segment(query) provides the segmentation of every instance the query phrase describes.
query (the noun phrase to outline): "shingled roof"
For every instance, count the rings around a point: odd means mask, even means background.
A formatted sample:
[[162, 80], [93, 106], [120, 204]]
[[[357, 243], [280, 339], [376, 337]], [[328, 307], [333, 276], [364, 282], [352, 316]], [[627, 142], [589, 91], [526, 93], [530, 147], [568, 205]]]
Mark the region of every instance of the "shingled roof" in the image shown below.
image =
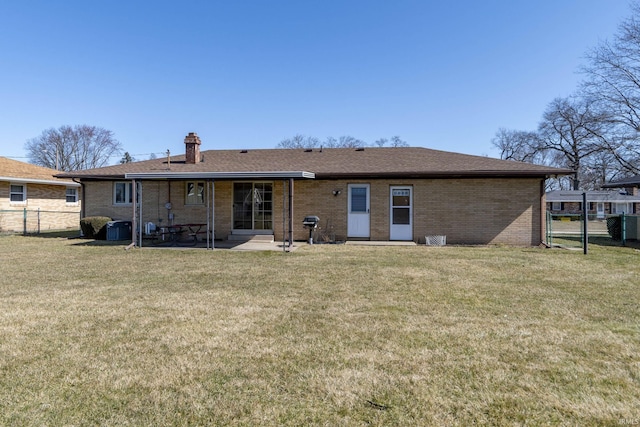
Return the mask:
[[612, 188], [631, 187], [635, 187], [640, 186], [640, 174], [635, 176], [629, 177], [602, 185], [602, 188]]
[[[632, 202], [636, 203], [640, 202], [640, 196], [623, 193], [616, 191], [586, 191], [587, 195], [587, 200], [590, 202]], [[581, 190], [555, 190], [546, 193], [546, 202], [582, 202], [585, 191]]]
[[124, 178], [126, 174], [166, 174], [168, 179], [172, 173], [239, 173], [243, 172], [260, 173], [268, 173], [288, 171], [307, 171], [315, 174], [316, 179], [409, 177], [417, 178], [460, 177], [541, 177], [572, 174], [571, 170], [555, 168], [531, 164], [415, 147], [376, 148], [361, 149], [339, 148], [305, 150], [301, 149], [212, 150], [202, 151], [200, 162], [193, 164], [185, 162], [185, 156], [181, 155], [123, 164], [94, 169], [64, 173], [58, 176], [86, 179], [113, 179]]
[[0, 181], [6, 181], [26, 183], [40, 183], [54, 185], [74, 186], [79, 185], [68, 179], [55, 178], [59, 171], [15, 160], [9, 159], [5, 157], [0, 157]]

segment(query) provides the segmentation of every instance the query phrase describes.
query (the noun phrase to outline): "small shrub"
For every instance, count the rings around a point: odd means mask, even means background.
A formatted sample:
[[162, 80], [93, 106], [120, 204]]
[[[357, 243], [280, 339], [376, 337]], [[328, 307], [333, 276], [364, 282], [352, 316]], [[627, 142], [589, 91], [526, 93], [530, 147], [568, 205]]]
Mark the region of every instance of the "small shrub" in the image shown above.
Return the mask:
[[622, 234], [621, 219], [618, 215], [618, 217], [611, 217], [607, 218], [607, 229], [610, 236], [615, 240], [622, 240]]
[[113, 220], [109, 217], [99, 216], [92, 217], [86, 217], [80, 220], [80, 226], [84, 237], [93, 239], [104, 240], [106, 239], [106, 226], [108, 222]]

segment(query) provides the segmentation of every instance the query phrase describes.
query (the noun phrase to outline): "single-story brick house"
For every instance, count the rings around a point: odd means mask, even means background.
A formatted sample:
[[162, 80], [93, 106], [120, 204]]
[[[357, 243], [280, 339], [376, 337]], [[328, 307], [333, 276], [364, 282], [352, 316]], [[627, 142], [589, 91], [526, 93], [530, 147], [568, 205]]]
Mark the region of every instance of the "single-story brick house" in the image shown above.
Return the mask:
[[81, 208], [80, 193], [80, 184], [68, 179], [60, 179], [55, 176], [59, 171], [14, 160], [4, 157], [0, 157], [0, 231], [23, 231], [32, 232], [44, 230], [56, 230], [70, 228], [78, 228]]
[[545, 235], [545, 179], [550, 176], [572, 174], [569, 170], [421, 148], [382, 148], [214, 150], [202, 151], [200, 138], [193, 132], [185, 138], [186, 154], [88, 170], [65, 173], [60, 176], [78, 180], [83, 186], [83, 216], [107, 216], [121, 220], [132, 220], [139, 237], [151, 222], [162, 227], [172, 224], [201, 223], [218, 240], [247, 235], [268, 235], [279, 241], [306, 240], [308, 232], [301, 223], [306, 215], [319, 216], [321, 232], [331, 240], [342, 241], [353, 239], [389, 241], [396, 240], [424, 242], [427, 235], [444, 235], [450, 244], [505, 244], [531, 246], [541, 244]]
[[[640, 195], [637, 194], [637, 188], [633, 192], [604, 190], [602, 191], [586, 191], [589, 215], [593, 215], [599, 218], [604, 218], [608, 215], [614, 215], [623, 213], [628, 214], [634, 214], [640, 212]], [[578, 215], [583, 213], [582, 203], [584, 190], [556, 190], [547, 192], [546, 196], [547, 210], [554, 215]]]

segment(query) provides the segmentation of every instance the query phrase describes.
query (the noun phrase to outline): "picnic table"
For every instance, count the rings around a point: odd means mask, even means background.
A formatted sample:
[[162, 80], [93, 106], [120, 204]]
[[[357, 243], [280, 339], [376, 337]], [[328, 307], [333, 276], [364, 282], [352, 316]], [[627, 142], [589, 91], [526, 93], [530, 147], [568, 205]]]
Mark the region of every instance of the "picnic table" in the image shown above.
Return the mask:
[[205, 234], [207, 223], [189, 223], [187, 224], [175, 224], [168, 226], [160, 227], [159, 231], [154, 236], [154, 244], [160, 245], [164, 244], [173, 246], [178, 245], [193, 245], [197, 244], [198, 239], [198, 234]]

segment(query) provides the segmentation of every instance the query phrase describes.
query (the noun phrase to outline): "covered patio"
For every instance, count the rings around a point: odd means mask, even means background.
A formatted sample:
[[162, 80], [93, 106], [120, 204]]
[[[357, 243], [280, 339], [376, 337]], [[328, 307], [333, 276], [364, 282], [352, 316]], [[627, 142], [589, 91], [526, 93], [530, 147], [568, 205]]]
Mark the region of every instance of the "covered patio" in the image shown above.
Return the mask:
[[[282, 182], [282, 240], [279, 245], [284, 250], [291, 249], [293, 245], [294, 215], [294, 181], [315, 178], [315, 173], [304, 171], [221, 172], [180, 172], [162, 171], [160, 172], [137, 172], [125, 174], [125, 179], [131, 182], [132, 209], [132, 245], [139, 247], [148, 246], [202, 247], [208, 249], [213, 249], [217, 246], [226, 247], [238, 247], [245, 243], [252, 245], [263, 244], [258, 241], [250, 242], [253, 230], [249, 229], [244, 233], [245, 238], [233, 242], [216, 240], [216, 197], [215, 182], [249, 183], [267, 181], [275, 186], [277, 182]], [[186, 183], [197, 182], [203, 185], [197, 189], [204, 205], [204, 214], [195, 216], [186, 222], [174, 221], [174, 216], [169, 213], [169, 223], [151, 234], [144, 219], [149, 217], [145, 212], [145, 187], [151, 182], [165, 182], [169, 183], [178, 182]], [[255, 230], [256, 234], [274, 233], [270, 230]], [[165, 207], [169, 212], [172, 208], [171, 202], [166, 202]], [[155, 243], [149, 237], [160, 238]], [[150, 194], [157, 195], [152, 189]]]

